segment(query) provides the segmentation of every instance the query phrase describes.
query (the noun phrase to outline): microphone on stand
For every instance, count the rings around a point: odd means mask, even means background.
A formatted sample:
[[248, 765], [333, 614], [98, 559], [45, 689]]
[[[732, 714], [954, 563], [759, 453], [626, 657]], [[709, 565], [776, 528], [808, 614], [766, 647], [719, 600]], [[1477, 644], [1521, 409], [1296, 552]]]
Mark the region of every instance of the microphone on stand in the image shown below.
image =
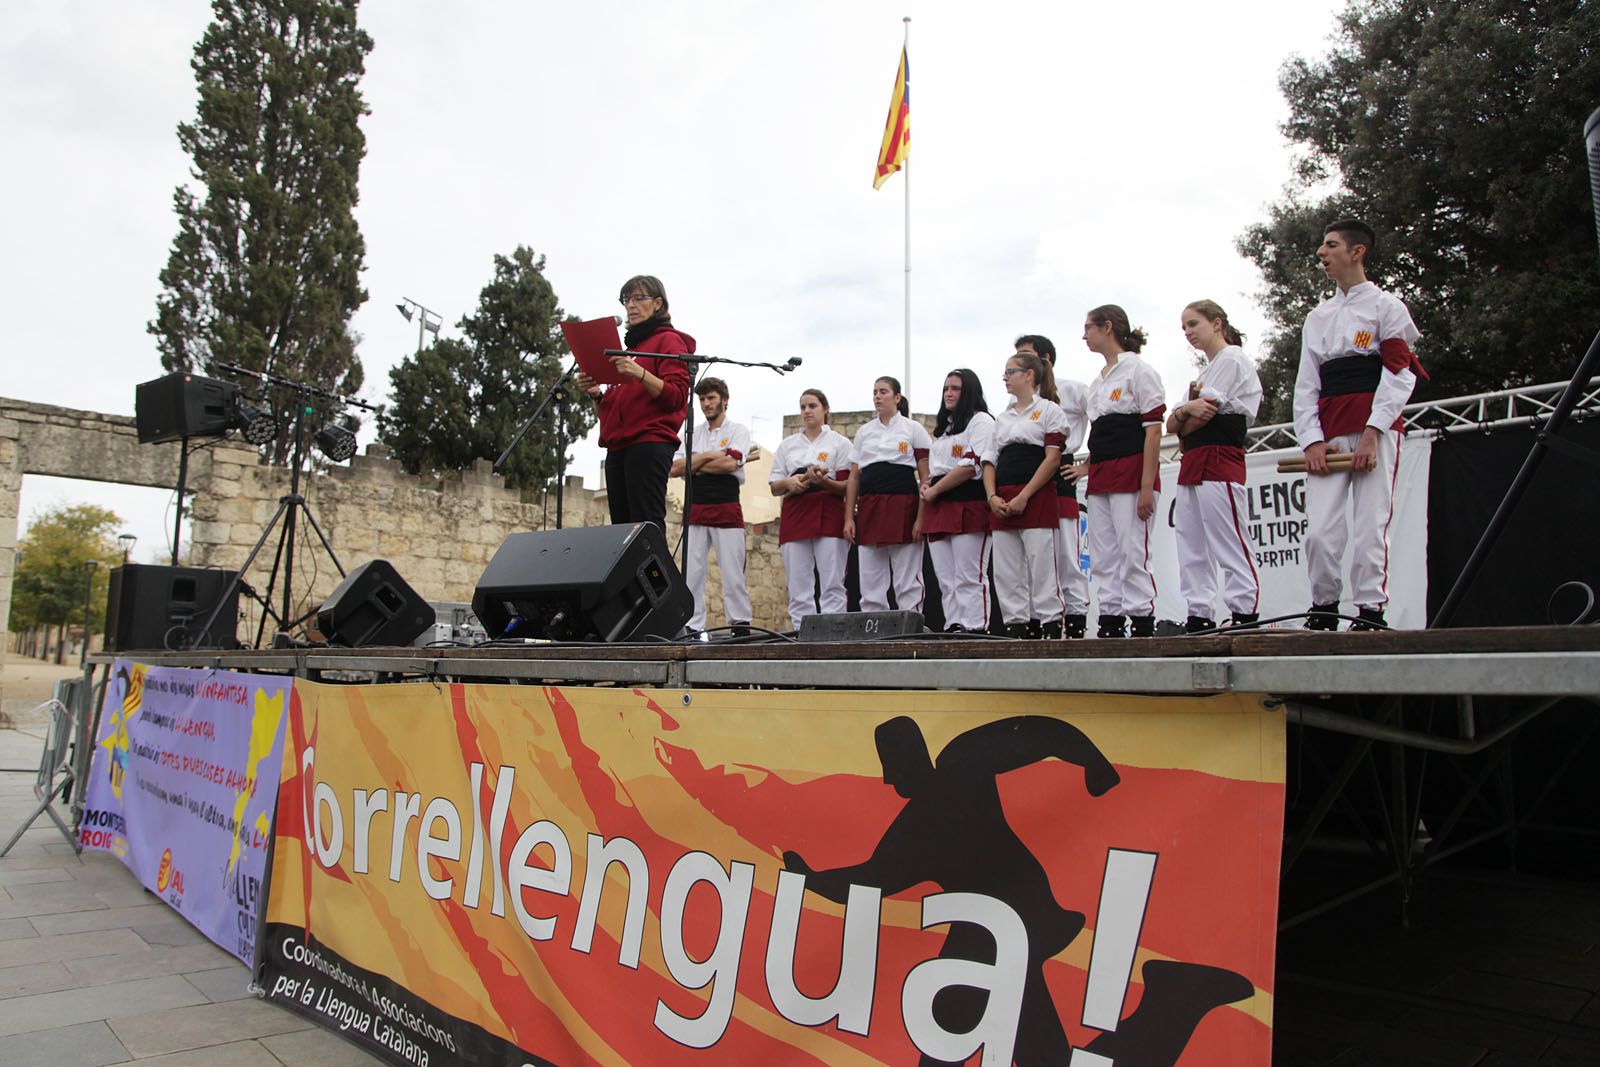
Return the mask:
[[793, 370], [801, 366], [803, 361], [800, 357], [790, 357], [786, 363], [785, 370]]

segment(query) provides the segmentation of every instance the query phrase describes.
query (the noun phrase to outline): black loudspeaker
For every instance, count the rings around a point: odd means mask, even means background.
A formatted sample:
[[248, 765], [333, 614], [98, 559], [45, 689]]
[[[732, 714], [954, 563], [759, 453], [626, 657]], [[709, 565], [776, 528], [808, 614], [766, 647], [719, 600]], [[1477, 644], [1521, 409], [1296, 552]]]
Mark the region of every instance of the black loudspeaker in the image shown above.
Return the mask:
[[105, 647], [109, 651], [215, 648], [237, 648], [238, 591], [235, 587], [208, 632], [196, 632], [229, 588], [235, 573], [226, 570], [127, 563], [112, 570], [108, 597]]
[[406, 646], [435, 624], [435, 610], [407, 584], [388, 561], [377, 559], [364, 564], [349, 573], [320, 607], [317, 614], [317, 629], [329, 643], [349, 647]]
[[473, 599], [473, 610], [490, 636], [614, 642], [640, 638], [676, 636], [693, 613], [693, 599], [670, 555], [662, 529], [652, 522], [513, 534], [500, 546], [481, 577]]
[[137, 385], [135, 419], [139, 443], [162, 443], [186, 438], [222, 435], [235, 423], [240, 391], [235, 383], [206, 378], [183, 372], [174, 373]]

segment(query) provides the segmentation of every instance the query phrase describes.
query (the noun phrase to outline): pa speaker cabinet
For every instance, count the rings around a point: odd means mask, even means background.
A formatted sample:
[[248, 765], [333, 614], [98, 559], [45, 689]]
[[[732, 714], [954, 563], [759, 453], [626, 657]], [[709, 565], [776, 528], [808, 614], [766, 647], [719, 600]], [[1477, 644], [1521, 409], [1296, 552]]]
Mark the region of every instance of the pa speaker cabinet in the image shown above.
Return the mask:
[[894, 636], [905, 636], [924, 632], [924, 616], [919, 612], [905, 610], [899, 611], [859, 612], [808, 615], [803, 618], [798, 640], [832, 642], [866, 640]]
[[330, 643], [349, 647], [406, 646], [435, 624], [435, 609], [411, 588], [388, 561], [379, 559], [364, 564], [349, 573], [317, 611], [317, 629]]
[[[217, 569], [140, 564], [126, 564], [111, 570], [107, 609], [106, 650], [115, 651], [237, 647], [238, 591], [236, 586], [228, 593], [235, 572]], [[198, 627], [209, 617], [226, 591], [228, 596], [209, 631], [199, 634]]]
[[513, 534], [500, 546], [481, 577], [473, 599], [473, 610], [491, 637], [519, 637], [613, 642], [648, 637], [675, 637], [693, 612], [693, 599], [670, 555], [662, 529], [651, 522]]
[[202, 377], [183, 372], [175, 372], [164, 377], [136, 385], [135, 420], [139, 443], [163, 443], [189, 437], [217, 436], [227, 431], [238, 402], [239, 387], [230, 382]]

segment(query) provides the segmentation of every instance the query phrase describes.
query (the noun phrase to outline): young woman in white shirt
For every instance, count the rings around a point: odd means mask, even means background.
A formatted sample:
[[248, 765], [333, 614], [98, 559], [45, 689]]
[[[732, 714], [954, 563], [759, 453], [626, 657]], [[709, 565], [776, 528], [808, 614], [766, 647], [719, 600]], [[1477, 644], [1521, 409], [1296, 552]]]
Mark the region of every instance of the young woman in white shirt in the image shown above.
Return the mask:
[[920, 492], [924, 503], [923, 531], [940, 588], [946, 632], [987, 631], [989, 619], [988, 564], [990, 525], [981, 473], [982, 456], [990, 449], [996, 420], [989, 413], [979, 378], [970, 368], [951, 371], [946, 377], [929, 460], [929, 475]]
[[1263, 393], [1257, 370], [1242, 350], [1243, 337], [1229, 322], [1225, 311], [1212, 300], [1198, 300], [1184, 308], [1180, 322], [1188, 343], [1203, 353], [1207, 361], [1189, 391], [1190, 398], [1172, 409], [1166, 429], [1181, 438], [1183, 448], [1176, 492], [1175, 527], [1181, 591], [1187, 605], [1186, 631], [1193, 633], [1215, 629], [1214, 614], [1217, 595], [1217, 570], [1221, 570], [1224, 602], [1235, 625], [1251, 623], [1258, 620], [1259, 584], [1247, 520], [1245, 445], [1248, 427], [1255, 419]]
[[799, 396], [803, 430], [784, 439], [774, 453], [770, 482], [771, 493], [782, 498], [779, 534], [780, 551], [786, 570], [791, 625], [798, 631], [805, 616], [816, 613], [831, 614], [846, 612], [845, 579], [848, 545], [844, 538], [844, 496], [849, 475], [850, 440], [828, 427], [829, 403], [823, 391], [809, 388]]
[[844, 530], [846, 539], [857, 545], [861, 611], [887, 611], [889, 588], [893, 586], [897, 608], [921, 612], [924, 593], [922, 576], [923, 550], [922, 532], [923, 504], [918, 488], [928, 478], [928, 457], [933, 443], [924, 426], [909, 417], [909, 406], [896, 379], [887, 376], [876, 379], [873, 392], [874, 417], [858, 430], [852, 446], [850, 476], [846, 487]]
[[1056, 571], [1055, 534], [1059, 518], [1055, 484], [1068, 423], [1060, 407], [1039, 392], [1050, 381], [1048, 369], [1038, 356], [1020, 352], [1006, 361], [1005, 385], [1012, 402], [997, 416], [994, 443], [984, 458], [983, 476], [991, 512], [995, 582], [1007, 636], [1061, 639], [1064, 606]]
[[1078, 476], [1087, 475], [1090, 553], [1100, 615], [1098, 637], [1127, 637], [1129, 624], [1134, 637], [1154, 636], [1156, 587], [1149, 554], [1149, 534], [1159, 491], [1159, 450], [1166, 405], [1163, 385], [1157, 371], [1137, 356], [1147, 338], [1143, 330], [1131, 328], [1126, 312], [1117, 305], [1102, 305], [1086, 315], [1083, 338], [1087, 347], [1104, 359], [1105, 366], [1087, 386], [1087, 411], [1090, 421], [1087, 464], [1077, 465]]

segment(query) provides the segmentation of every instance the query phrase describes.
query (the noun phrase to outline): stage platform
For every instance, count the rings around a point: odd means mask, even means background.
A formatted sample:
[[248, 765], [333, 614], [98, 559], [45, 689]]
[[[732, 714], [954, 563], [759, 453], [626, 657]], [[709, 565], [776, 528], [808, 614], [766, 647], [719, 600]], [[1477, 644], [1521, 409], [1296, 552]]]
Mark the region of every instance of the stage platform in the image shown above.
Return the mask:
[[1276, 631], [1116, 640], [1040, 641], [926, 636], [807, 644], [790, 640], [590, 645], [535, 643], [470, 647], [261, 650], [125, 653], [150, 664], [295, 674], [309, 679], [328, 676], [538, 681], [678, 688], [713, 686], [863, 689], [943, 689], [1202, 694], [1231, 691], [1285, 696], [1439, 694], [1518, 697], [1600, 696], [1600, 627], [1524, 627], [1354, 633]]

